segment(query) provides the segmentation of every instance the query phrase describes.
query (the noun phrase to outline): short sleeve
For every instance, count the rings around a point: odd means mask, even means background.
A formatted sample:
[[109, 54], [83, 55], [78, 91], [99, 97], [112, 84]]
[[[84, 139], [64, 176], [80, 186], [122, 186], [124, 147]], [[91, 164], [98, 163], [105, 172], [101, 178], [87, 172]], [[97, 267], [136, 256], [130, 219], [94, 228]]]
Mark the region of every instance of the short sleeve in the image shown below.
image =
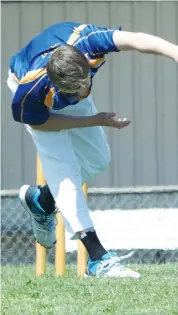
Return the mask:
[[110, 29], [106, 27], [99, 27], [95, 25], [87, 25], [82, 32], [80, 39], [78, 40], [78, 44], [82, 46], [81, 47], [84, 52], [84, 53], [88, 53], [91, 55], [103, 55], [107, 54], [111, 52], [118, 52], [118, 48], [115, 45], [113, 39], [113, 34], [115, 30], [121, 30], [121, 26], [119, 26], [115, 29]]

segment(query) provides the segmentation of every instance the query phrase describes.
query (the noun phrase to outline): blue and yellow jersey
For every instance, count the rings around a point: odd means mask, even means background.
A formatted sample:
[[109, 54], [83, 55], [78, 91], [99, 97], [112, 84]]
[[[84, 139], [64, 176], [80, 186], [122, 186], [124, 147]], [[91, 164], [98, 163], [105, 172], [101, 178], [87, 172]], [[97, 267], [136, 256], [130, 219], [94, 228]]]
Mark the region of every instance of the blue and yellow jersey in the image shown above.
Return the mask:
[[[100, 67], [104, 64], [105, 60], [104, 55], [118, 50], [114, 44], [113, 39], [113, 33], [115, 30], [104, 27], [99, 27], [95, 25], [83, 24], [71, 22], [69, 22], [54, 24], [32, 39], [29, 43], [10, 59], [10, 69], [19, 84], [12, 102], [12, 111], [14, 120], [27, 124], [36, 125], [42, 124], [48, 120], [50, 114], [49, 109], [59, 110], [71, 104], [65, 99], [63, 95], [56, 91], [49, 79], [46, 72], [46, 65], [51, 55], [55, 48], [65, 44], [76, 46], [87, 58], [91, 69], [91, 77], [92, 79]], [[121, 29], [119, 26], [117, 29]]]

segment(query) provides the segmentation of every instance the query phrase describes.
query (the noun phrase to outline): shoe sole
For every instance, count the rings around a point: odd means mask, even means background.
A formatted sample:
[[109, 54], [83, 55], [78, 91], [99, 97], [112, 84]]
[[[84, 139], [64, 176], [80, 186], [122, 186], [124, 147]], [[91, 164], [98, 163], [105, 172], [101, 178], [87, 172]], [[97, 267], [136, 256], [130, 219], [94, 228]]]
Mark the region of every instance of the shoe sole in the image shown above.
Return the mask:
[[30, 186], [31, 185], [25, 185], [23, 186], [22, 186], [19, 192], [19, 195], [18, 196], [21, 202], [21, 203], [26, 211], [27, 211], [30, 216], [32, 217], [32, 216], [29, 210], [28, 206], [26, 202], [25, 197], [27, 191]]
[[[30, 186], [31, 185], [23, 185], [20, 190], [19, 193], [18, 197], [19, 197], [20, 200], [22, 205], [25, 210], [29, 215], [32, 219], [33, 221], [33, 218], [28, 206], [26, 202], [25, 197], [27, 191]], [[37, 240], [37, 244], [38, 242], [39, 244], [47, 249], [53, 248], [57, 241], [54, 242], [53, 245], [54, 246], [48, 247], [46, 245], [39, 243]]]
[[141, 275], [140, 275], [136, 277], [124, 276], [126, 277], [120, 276], [121, 277], [114, 276], [110, 276], [104, 275], [96, 276], [84, 274], [84, 278], [96, 278], [100, 279], [103, 278], [107, 279], [105, 278], [112, 279], [129, 279], [127, 278], [132, 279], [140, 279], [141, 277]]

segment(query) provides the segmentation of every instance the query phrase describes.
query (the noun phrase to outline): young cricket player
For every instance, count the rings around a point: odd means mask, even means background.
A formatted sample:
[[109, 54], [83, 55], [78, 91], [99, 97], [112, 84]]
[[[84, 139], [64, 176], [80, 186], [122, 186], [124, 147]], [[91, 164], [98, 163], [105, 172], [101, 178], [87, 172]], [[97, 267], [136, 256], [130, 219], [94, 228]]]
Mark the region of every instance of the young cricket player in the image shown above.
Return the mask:
[[100, 242], [89, 214], [89, 210], [82, 191], [82, 184], [94, 178], [106, 168], [110, 161], [110, 152], [106, 137], [103, 130], [102, 126], [119, 129], [124, 128], [130, 124], [129, 119], [118, 119], [115, 113], [109, 112], [98, 112], [92, 99], [91, 92], [94, 76], [105, 62], [105, 55], [114, 52], [136, 50], [143, 53], [164, 55], [178, 62], [178, 46], [160, 38], [147, 34], [122, 31], [120, 26], [115, 29], [88, 24], [83, 24], [71, 22], [66, 22], [50, 26], [34, 38], [24, 47], [10, 59], [10, 68], [7, 83], [13, 94], [12, 113], [14, 120], [25, 125], [33, 140], [40, 158], [47, 183], [45, 187], [25, 185], [21, 187], [19, 194], [20, 199], [26, 211], [30, 214], [34, 235], [37, 241], [46, 248], [50, 248], [56, 243], [55, 232], [55, 214], [56, 204], [63, 217], [66, 228], [72, 235], [71, 239], [80, 239], [88, 251], [89, 257], [86, 273], [90, 276], [125, 277], [139, 278], [140, 274], [127, 268], [120, 264], [120, 260], [115, 253], [108, 252]]

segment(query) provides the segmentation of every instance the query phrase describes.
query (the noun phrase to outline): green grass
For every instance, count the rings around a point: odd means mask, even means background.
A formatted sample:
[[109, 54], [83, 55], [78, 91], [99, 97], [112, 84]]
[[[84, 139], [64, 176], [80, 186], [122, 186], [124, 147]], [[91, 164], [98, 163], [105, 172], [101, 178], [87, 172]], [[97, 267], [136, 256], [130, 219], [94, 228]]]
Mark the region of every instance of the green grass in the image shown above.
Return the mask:
[[44, 277], [36, 279], [34, 273], [34, 267], [2, 267], [2, 315], [106, 315], [104, 314], [112, 315], [169, 315], [178, 314], [178, 264], [167, 264], [163, 265], [141, 265], [131, 266], [142, 274], [142, 278], [138, 280], [132, 279], [98, 279], [90, 278], [78, 279], [76, 275], [76, 271], [74, 267], [68, 265], [65, 277], [55, 277], [53, 267], [49, 267], [47, 273]]

